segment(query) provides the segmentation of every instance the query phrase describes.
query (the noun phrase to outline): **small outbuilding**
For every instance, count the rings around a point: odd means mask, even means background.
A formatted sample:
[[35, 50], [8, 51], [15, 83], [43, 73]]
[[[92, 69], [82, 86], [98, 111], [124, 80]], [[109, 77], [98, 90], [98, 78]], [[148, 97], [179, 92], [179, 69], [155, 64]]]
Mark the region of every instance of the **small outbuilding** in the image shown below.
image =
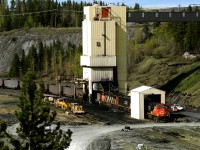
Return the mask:
[[147, 86], [142, 86], [131, 90], [131, 117], [137, 119], [146, 119], [147, 117], [147, 112], [151, 110], [153, 110], [154, 105], [158, 103], [164, 103], [165, 105], [165, 91], [151, 87]]

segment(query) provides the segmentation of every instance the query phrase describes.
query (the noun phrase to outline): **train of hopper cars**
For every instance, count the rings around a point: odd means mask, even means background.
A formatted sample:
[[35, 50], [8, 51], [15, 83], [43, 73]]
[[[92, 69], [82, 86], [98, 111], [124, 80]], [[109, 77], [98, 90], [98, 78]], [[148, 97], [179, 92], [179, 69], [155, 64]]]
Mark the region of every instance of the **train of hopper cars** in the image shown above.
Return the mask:
[[[46, 94], [50, 94], [60, 96], [60, 95], [68, 97], [74, 97], [75, 91], [75, 90], [74, 86], [67, 86], [56, 84], [47, 84], [46, 82], [45, 87], [45, 92]], [[9, 89], [20, 90], [22, 86], [22, 81], [21, 81], [17, 79], [5, 79], [1, 78], [0, 81], [0, 87], [3, 89]], [[81, 91], [80, 87], [76, 87], [77, 90]], [[39, 85], [40, 84], [36, 83], [36, 86], [39, 87]]]
[[[103, 92], [105, 93], [100, 92], [96, 92], [95, 95], [93, 102], [98, 103], [102, 105], [106, 105], [113, 108], [130, 111], [130, 97], [118, 94], [114, 94]], [[76, 87], [73, 85], [69, 86], [56, 84], [44, 84], [45, 86], [45, 96], [57, 98], [61, 96], [62, 97], [76, 98], [75, 97], [74, 95], [81, 95], [81, 97], [77, 97], [83, 102], [88, 101], [88, 99], [86, 100], [83, 99], [82, 94], [83, 96], [83, 86], [76, 86]], [[6, 79], [0, 78], [0, 88], [11, 89], [20, 90], [21, 86], [22, 88], [22, 83], [20, 80], [16, 79]], [[36, 86], [39, 87], [38, 85], [36, 82]]]
[[[45, 86], [45, 95], [50, 97], [51, 96], [56, 98], [59, 97], [64, 97], [75, 98], [81, 100], [81, 102], [87, 101], [89, 98], [84, 99], [82, 96], [84, 95], [83, 92], [83, 86], [79, 85], [78, 87], [77, 85], [75, 86], [73, 85], [69, 86], [57, 84], [44, 84]], [[96, 92], [98, 93], [95, 93], [95, 97], [93, 102], [98, 103], [102, 105], [107, 105], [107, 106], [122, 110], [126, 110], [130, 111], [130, 97], [118, 94], [114, 94], [103, 92], [105, 93], [100, 92]], [[0, 78], [0, 87], [4, 89], [9, 89], [20, 90], [21, 86], [22, 88], [22, 83], [20, 80], [16, 79], [8, 79]], [[39, 84], [36, 84], [37, 88]]]

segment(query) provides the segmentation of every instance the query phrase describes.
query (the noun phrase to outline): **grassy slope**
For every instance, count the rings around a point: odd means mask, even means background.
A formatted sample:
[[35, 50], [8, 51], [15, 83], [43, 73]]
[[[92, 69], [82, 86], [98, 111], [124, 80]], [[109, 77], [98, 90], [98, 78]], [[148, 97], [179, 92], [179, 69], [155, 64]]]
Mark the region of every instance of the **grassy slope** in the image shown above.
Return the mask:
[[[200, 66], [199, 61], [194, 62], [182, 59], [181, 57], [177, 58], [165, 58], [157, 59], [153, 57], [147, 57], [135, 67], [133, 71], [129, 76], [128, 80], [130, 89], [136, 88], [137, 87], [143, 85], [158, 87], [162, 86], [166, 84], [170, 81], [174, 79], [177, 80], [181, 80], [176, 83], [177, 84], [172, 84], [168, 85], [172, 89], [170, 93], [167, 93], [167, 100], [172, 100], [179, 103], [187, 105], [191, 105], [196, 107], [200, 107], [200, 69], [198, 69], [190, 74], [191, 70], [193, 70], [199, 66]], [[177, 97], [177, 93], [179, 94]]]

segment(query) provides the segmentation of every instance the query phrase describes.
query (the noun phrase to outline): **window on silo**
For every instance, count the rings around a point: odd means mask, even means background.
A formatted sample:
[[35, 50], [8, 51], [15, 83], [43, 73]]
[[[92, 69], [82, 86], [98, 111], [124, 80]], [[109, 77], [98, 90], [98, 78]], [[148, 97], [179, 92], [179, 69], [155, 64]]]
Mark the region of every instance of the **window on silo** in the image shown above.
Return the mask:
[[109, 12], [110, 8], [108, 7], [103, 7], [102, 10], [102, 18], [109, 18], [109, 14], [110, 10]]
[[97, 47], [101, 47], [101, 43], [99, 42], [97, 42]]

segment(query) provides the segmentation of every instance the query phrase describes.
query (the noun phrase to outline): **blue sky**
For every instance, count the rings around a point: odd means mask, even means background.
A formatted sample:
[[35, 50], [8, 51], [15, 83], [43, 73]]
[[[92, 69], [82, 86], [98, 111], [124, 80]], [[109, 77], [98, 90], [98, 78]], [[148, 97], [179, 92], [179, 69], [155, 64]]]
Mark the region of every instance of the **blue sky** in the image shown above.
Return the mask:
[[[183, 7], [184, 6], [188, 7], [191, 4], [198, 4], [199, 7], [200, 5], [200, 0], [101, 0], [103, 1], [106, 3], [113, 3], [118, 4], [116, 3], [122, 4], [122, 2], [124, 3], [128, 6], [134, 7], [135, 3], [139, 3], [142, 8], [157, 7], [178, 7], [179, 5]], [[84, 3], [85, 1], [87, 2], [91, 2], [92, 4], [93, 0], [82, 0]], [[58, 1], [62, 2], [64, 1], [68, 1], [66, 0], [59, 0]], [[75, 0], [74, 1], [79, 2], [81, 1], [81, 0]], [[9, 5], [10, 4], [10, 0], [8, 0]], [[100, 1], [100, 0], [96, 0], [99, 1]], [[72, 2], [73, 0], [71, 0]]]
[[[107, 3], [117, 3], [119, 2], [121, 4], [123, 2], [127, 5], [132, 7], [133, 5], [134, 7], [135, 3], [139, 3], [143, 8], [150, 7], [178, 7], [179, 5], [182, 6], [186, 6], [186, 7], [190, 5], [188, 4], [199, 4], [200, 7], [200, 0], [101, 0]], [[93, 0], [82, 0], [83, 1], [89, 2], [93, 2]], [[73, 0], [78, 2], [82, 1], [80, 0]], [[65, 0], [60, 0], [63, 1]], [[100, 0], [96, 0], [98, 1]]]

